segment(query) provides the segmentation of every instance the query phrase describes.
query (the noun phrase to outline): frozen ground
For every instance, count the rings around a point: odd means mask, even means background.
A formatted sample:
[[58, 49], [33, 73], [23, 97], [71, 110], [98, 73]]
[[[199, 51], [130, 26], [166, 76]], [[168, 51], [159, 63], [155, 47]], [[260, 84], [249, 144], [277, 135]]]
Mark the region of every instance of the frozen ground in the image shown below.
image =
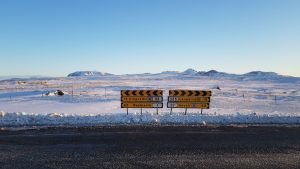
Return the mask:
[[[135, 75], [87, 77], [49, 78], [13, 79], [0, 81], [0, 126], [19, 125], [42, 125], [93, 124], [144, 124], [161, 123], [168, 124], [172, 123], [179, 124], [212, 124], [251, 123], [300, 124], [300, 82], [295, 80], [282, 82], [277, 80], [248, 80], [224, 78], [214, 78], [210, 77], [185, 75], [180, 77], [167, 74], [161, 74], [155, 75], [146, 74], [142, 75]], [[203, 90], [208, 89], [213, 91], [213, 95], [211, 99], [211, 109], [204, 111], [202, 116], [199, 109], [188, 109], [188, 115], [183, 115], [184, 109], [173, 109], [173, 114], [170, 115], [170, 109], [167, 108], [159, 109], [159, 115], [156, 115], [156, 109], [143, 109], [143, 115], [140, 109], [129, 109], [129, 116], [126, 115], [126, 109], [120, 109], [120, 91], [126, 89], [160, 89], [164, 90], [164, 98], [166, 102], [169, 89], [192, 89]], [[68, 93], [64, 96], [44, 96], [49, 91], [59, 90], [58, 89]], [[218, 85], [222, 90], [215, 89]]]

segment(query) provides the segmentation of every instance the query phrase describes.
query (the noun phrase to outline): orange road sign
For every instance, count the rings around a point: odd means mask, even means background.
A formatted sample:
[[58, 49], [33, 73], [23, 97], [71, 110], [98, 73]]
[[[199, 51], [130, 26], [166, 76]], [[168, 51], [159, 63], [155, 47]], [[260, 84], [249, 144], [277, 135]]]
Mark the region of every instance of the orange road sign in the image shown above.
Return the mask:
[[161, 102], [163, 101], [163, 97], [141, 97], [143, 96], [136, 97], [133, 96], [129, 97], [121, 97], [121, 101], [124, 102]]
[[121, 108], [163, 108], [163, 103], [121, 103]]
[[205, 96], [207, 97], [212, 95], [212, 92], [210, 91], [193, 90], [169, 90], [169, 96]]
[[205, 109], [209, 109], [209, 103], [187, 103], [181, 102], [171, 103], [169, 102], [167, 106], [169, 108], [194, 108]]
[[161, 96], [163, 95], [163, 91], [161, 90], [121, 90], [121, 96]]
[[184, 96], [180, 97], [174, 96], [169, 96], [168, 99], [169, 102], [200, 102], [205, 103], [210, 102], [210, 97], [206, 97], [192, 96]]

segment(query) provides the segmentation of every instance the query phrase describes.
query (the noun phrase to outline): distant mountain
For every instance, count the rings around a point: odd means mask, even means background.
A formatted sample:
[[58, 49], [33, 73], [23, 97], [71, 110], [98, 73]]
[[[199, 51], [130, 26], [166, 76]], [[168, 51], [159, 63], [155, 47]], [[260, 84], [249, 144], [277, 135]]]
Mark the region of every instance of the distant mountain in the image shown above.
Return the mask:
[[247, 77], [262, 78], [272, 78], [276, 77], [275, 78], [279, 76], [281, 76], [274, 72], [267, 72], [257, 71], [254, 71], [247, 73], [241, 76]]
[[4, 77], [0, 77], [0, 82], [19, 81], [34, 80], [49, 80], [56, 79], [56, 77], [39, 76], [2, 76]]
[[67, 76], [70, 77], [79, 77], [94, 76], [107, 76], [112, 75], [114, 74], [100, 72], [96, 71], [77, 71], [72, 73], [71, 73]]
[[198, 73], [196, 70], [189, 68], [191, 69], [188, 69], [181, 73], [181, 74], [186, 75], [194, 75]]
[[179, 71], [164, 71], [158, 74], [165, 74], [172, 75], [176, 75], [180, 73]]
[[219, 72], [215, 70], [211, 70], [206, 72], [205, 71], [201, 71], [197, 73], [197, 75], [206, 76], [213, 76], [226, 75], [226, 73]]
[[[222, 72], [220, 72], [216, 70], [202, 71], [198, 71], [193, 69], [188, 69], [182, 72], [176, 71], [164, 71], [160, 73], [154, 73], [156, 74], [149, 73], [135, 74], [131, 74], [119, 75], [122, 76], [134, 77], [139, 78], [137, 77], [144, 78], [168, 78], [187, 79], [203, 77], [208, 77], [211, 79], [220, 79], [237, 80], [250, 81], [254, 80], [265, 81], [270, 80], [268, 81], [289, 82], [300, 82], [300, 78], [298, 77], [286, 76], [280, 75], [274, 72], [253, 71], [248, 73], [242, 74], [234, 74]], [[78, 71], [68, 75], [68, 77], [96, 77], [109, 76], [113, 75], [113, 74], [94, 71]], [[118, 77], [120, 76], [116, 76], [114, 77]]]
[[52, 77], [45, 76], [39, 75], [41, 76], [37, 75], [34, 76], [32, 75], [25, 76], [27, 75], [21, 76], [13, 75], [15, 76], [0, 76], [0, 80], [6, 80], [21, 79], [41, 79], [46, 78], [44, 79], [50, 78], [54, 78]]
[[243, 80], [247, 81], [254, 80], [265, 81], [263, 80], [278, 81], [285, 82], [296, 81], [300, 81], [300, 78], [290, 76], [286, 76], [280, 75], [274, 72], [273, 72], [253, 71], [248, 73], [242, 74], [232, 74], [223, 72], [219, 72], [215, 70], [211, 70], [206, 72], [205, 71], [201, 71], [196, 74], [196, 75], [200, 76], [204, 76], [217, 79], [226, 79], [239, 80]]
[[286, 76], [280, 75], [274, 72], [269, 72], [257, 71], [254, 71], [241, 75], [241, 78], [244, 80], [270, 80], [287, 81], [292, 81], [299, 80], [300, 78], [290, 76]]
[[215, 78], [231, 78], [233, 79], [238, 78], [239, 75], [226, 73], [224, 72], [219, 72], [215, 70], [211, 70], [206, 72], [204, 71], [200, 71], [195, 75], [201, 76], [205, 76]]

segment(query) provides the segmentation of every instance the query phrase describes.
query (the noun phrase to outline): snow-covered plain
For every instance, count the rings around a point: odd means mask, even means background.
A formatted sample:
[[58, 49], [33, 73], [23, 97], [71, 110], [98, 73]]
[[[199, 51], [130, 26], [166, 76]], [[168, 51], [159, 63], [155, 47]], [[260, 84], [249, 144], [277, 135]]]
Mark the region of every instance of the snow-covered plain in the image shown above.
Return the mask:
[[[182, 73], [178, 72], [165, 72], [157, 74], [118, 75], [93, 73], [92, 76], [75, 76], [56, 78], [40, 78], [18, 79], [0, 80], [0, 126], [23, 126], [46, 125], [91, 125], [114, 124], [229, 124], [300, 124], [300, 78], [285, 77], [270, 73], [265, 74], [262, 72], [252, 73], [247, 76], [240, 76], [216, 72], [215, 71], [198, 73], [192, 70], [188, 70]], [[172, 115], [169, 108], [159, 109], [159, 115], [156, 114], [156, 109], [143, 109], [143, 115], [139, 109], [129, 109], [129, 116], [126, 115], [126, 109], [120, 109], [120, 90], [125, 90], [128, 89], [159, 89], [164, 90], [164, 102], [166, 106], [168, 90], [173, 89], [181, 89], [212, 90], [213, 94], [211, 101], [211, 108], [203, 111], [202, 116], [199, 109], [188, 109], [187, 115], [184, 115], [184, 109], [173, 109]], [[63, 90], [66, 94], [63, 96], [46, 96], [47, 91]], [[221, 90], [217, 89], [218, 86]]]

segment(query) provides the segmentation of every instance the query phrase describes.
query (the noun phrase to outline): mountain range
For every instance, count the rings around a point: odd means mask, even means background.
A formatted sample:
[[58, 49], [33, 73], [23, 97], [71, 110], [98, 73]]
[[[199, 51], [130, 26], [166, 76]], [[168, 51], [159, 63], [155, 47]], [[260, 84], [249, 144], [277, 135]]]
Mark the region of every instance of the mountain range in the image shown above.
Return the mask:
[[178, 71], [166, 71], [159, 73], [154, 73], [156, 74], [150, 73], [135, 74], [119, 75], [114, 75], [114, 74], [95, 71], [79, 71], [69, 74], [68, 77], [94, 77], [115, 76], [159, 76], [168, 77], [187, 78], [207, 77], [211, 78], [216, 79], [221, 79], [252, 80], [263, 80], [294, 81], [300, 81], [300, 77], [286, 76], [278, 74], [274, 72], [253, 71], [243, 74], [234, 74], [216, 71], [217, 70], [203, 71], [198, 71], [194, 69], [188, 69], [182, 72]]

